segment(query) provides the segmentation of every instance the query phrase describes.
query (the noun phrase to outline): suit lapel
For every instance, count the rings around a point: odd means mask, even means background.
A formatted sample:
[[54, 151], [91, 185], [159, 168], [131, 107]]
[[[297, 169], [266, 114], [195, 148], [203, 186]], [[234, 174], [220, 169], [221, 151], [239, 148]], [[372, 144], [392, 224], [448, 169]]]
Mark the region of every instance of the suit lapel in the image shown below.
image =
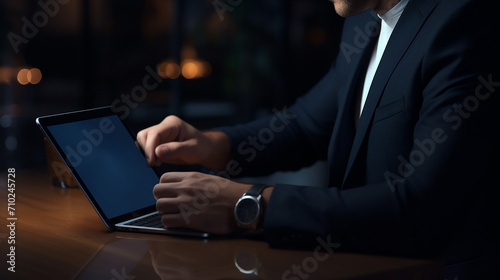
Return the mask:
[[362, 145], [383, 92], [394, 70], [404, 55], [416, 36], [430, 13], [436, 5], [439, 0], [425, 0], [423, 1], [411, 0], [405, 10], [391, 36], [372, 83], [358, 126], [354, 139], [346, 170], [344, 177], [343, 185], [345, 184], [350, 173], [353, 165]]
[[[329, 147], [330, 186], [340, 186], [345, 174], [347, 163], [354, 138], [355, 133], [354, 112], [353, 102], [357, 99], [357, 95], [361, 79], [363, 78], [365, 73], [378, 37], [379, 29], [374, 31], [375, 33], [366, 34], [369, 38], [365, 46], [361, 50], [358, 55], [354, 55], [350, 57], [351, 60], [349, 64], [354, 68], [350, 71], [344, 81], [349, 81], [348, 85], [345, 89], [341, 90], [339, 104], [343, 104], [340, 107], [339, 117], [335, 123]], [[358, 27], [372, 25], [373, 22], [379, 25], [380, 19], [372, 12], [368, 12], [362, 15], [363, 19], [356, 21]], [[333, 137], [336, 135], [340, 135], [340, 137]]]

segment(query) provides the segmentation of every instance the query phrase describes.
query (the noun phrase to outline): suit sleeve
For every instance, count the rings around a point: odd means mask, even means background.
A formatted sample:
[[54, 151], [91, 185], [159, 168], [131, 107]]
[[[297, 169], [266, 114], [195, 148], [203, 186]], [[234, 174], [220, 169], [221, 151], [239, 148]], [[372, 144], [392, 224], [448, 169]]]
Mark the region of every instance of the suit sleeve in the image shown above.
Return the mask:
[[232, 127], [224, 127], [216, 129], [228, 134], [231, 143], [233, 159], [241, 168], [241, 176], [258, 176], [270, 174], [276, 171], [283, 171], [296, 170], [314, 163], [320, 159], [326, 159], [328, 145], [337, 109], [336, 99], [330, 97], [335, 95], [335, 87], [337, 86], [334, 63], [331, 68], [317, 85], [311, 89], [309, 93], [298, 99], [293, 106], [279, 110], [273, 110], [273, 114], [269, 117], [245, 124]]

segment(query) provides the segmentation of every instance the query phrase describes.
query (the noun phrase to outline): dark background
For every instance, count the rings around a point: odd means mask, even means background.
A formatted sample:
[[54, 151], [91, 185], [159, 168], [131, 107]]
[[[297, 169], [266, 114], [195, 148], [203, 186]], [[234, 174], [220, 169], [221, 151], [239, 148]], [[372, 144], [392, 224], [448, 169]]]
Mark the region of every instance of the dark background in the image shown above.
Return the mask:
[[[161, 63], [167, 61], [181, 65], [190, 59], [211, 66], [202, 78], [188, 79], [181, 75], [177, 79], [164, 78], [153, 90], [148, 91], [146, 99], [136, 102], [125, 120], [135, 131], [159, 122], [170, 113], [178, 115], [201, 129], [247, 121], [271, 113], [273, 108], [281, 109], [309, 90], [326, 72], [338, 49], [342, 19], [336, 15], [332, 3], [326, 0], [218, 0], [214, 1], [188, 0], [58, 0], [29, 1], [25, 0], [7, 0], [0, 3], [0, 34], [3, 38], [0, 47], [0, 149], [2, 170], [10, 167], [28, 168], [45, 166], [46, 162], [42, 136], [35, 124], [36, 116], [123, 103], [122, 96], [130, 96], [134, 88], [143, 84], [143, 80], [149, 73], [147, 69], [162, 73]], [[39, 83], [23, 85], [17, 79], [21, 69], [39, 68], [43, 76]]]

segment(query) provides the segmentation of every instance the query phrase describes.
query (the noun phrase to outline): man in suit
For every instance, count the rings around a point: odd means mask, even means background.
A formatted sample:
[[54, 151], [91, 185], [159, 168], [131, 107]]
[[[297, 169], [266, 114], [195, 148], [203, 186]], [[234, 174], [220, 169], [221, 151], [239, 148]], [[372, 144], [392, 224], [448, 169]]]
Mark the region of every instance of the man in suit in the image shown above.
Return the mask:
[[151, 166], [165, 162], [203, 165], [214, 170], [222, 171], [223, 178], [201, 173], [165, 173], [154, 190], [158, 209], [163, 215], [165, 226], [190, 228], [222, 234], [232, 233], [246, 226], [239, 216], [248, 206], [235, 204], [252, 185], [230, 181], [236, 175], [260, 175], [279, 170], [293, 170], [327, 158], [330, 170], [330, 184], [324, 188], [276, 184], [251, 190], [262, 194], [262, 208], [255, 210], [263, 215], [251, 221], [253, 227], [261, 228], [268, 242], [273, 246], [311, 247], [320, 240], [340, 244], [342, 249], [360, 252], [414, 257], [443, 258], [450, 264], [468, 261], [484, 264], [492, 260], [498, 246], [499, 233], [493, 223], [499, 219], [498, 198], [500, 182], [500, 154], [498, 133], [500, 76], [498, 0], [333, 0], [336, 12], [346, 17], [339, 54], [328, 72], [318, 84], [292, 106], [267, 118], [243, 125], [202, 132], [173, 116], [139, 133], [138, 138]]

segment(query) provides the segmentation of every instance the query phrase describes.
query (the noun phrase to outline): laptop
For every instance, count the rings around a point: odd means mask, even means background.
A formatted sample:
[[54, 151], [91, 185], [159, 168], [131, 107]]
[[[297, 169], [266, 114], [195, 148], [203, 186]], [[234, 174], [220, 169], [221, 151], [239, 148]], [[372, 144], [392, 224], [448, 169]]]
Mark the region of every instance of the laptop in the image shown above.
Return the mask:
[[107, 227], [113, 230], [157, 233], [201, 237], [209, 237], [208, 233], [185, 229], [164, 227], [161, 222], [161, 214], [156, 211], [156, 200], [152, 193], [152, 189], [159, 181], [160, 175], [153, 168], [146, 166], [146, 160], [142, 151], [137, 143], [134, 135], [125, 124], [109, 106], [93, 109], [39, 117], [35, 121], [57, 151], [89, 200]]

